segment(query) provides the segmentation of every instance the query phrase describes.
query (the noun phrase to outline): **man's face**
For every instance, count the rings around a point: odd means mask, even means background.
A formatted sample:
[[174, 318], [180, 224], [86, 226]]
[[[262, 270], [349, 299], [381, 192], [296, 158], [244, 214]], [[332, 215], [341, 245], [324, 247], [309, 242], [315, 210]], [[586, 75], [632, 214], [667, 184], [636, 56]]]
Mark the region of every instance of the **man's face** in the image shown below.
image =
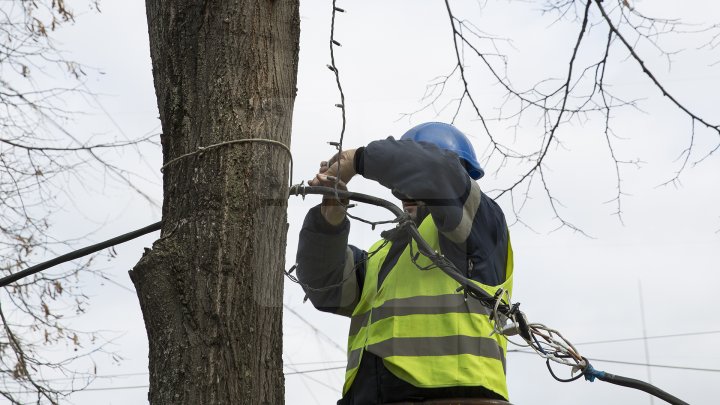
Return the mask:
[[418, 206], [423, 204], [424, 203], [413, 200], [402, 200], [402, 204], [404, 211], [408, 213], [414, 222], [415, 221], [417, 220], [417, 216]]

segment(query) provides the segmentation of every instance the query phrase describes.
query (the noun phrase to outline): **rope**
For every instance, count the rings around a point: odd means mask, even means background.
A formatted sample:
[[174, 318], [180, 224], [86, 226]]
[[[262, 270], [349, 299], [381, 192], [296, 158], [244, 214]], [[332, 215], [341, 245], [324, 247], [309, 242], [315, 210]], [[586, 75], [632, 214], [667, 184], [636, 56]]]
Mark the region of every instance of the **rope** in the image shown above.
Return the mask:
[[247, 139], [232, 140], [206, 146], [201, 146], [197, 148], [197, 150], [184, 154], [172, 159], [159, 168], [161, 172], [164, 172], [165, 168], [178, 161], [191, 156], [202, 153], [208, 150], [218, 148], [218, 147], [244, 143], [250, 143], [254, 142], [259, 143], [266, 143], [276, 145], [287, 151], [290, 158], [290, 183], [292, 186], [293, 170], [293, 158], [291, 150], [288, 146], [281, 142], [269, 139], [259, 138], [251, 138]]

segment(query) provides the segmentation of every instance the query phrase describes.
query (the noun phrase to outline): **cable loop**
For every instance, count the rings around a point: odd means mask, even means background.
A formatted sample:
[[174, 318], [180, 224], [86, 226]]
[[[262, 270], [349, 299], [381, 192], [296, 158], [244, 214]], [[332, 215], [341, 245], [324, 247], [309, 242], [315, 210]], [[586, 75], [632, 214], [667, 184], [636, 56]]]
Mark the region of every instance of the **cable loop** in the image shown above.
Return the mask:
[[373, 256], [387, 245], [390, 242], [386, 239], [378, 248], [368, 253], [364, 259], [355, 264], [353, 268], [338, 282], [333, 284], [322, 287], [313, 287], [306, 283], [301, 282], [292, 272], [298, 267], [297, 263], [287, 270], [282, 269], [286, 277], [293, 282], [301, 286], [305, 292], [321, 292], [333, 290], [342, 287], [346, 281], [355, 276], [355, 274], [359, 267], [369, 260]]
[[179, 156], [170, 160], [161, 167], [159, 171], [163, 172], [169, 166], [174, 163], [183, 159], [197, 154], [201, 154], [208, 150], [217, 148], [222, 146], [226, 146], [244, 143], [265, 143], [279, 146], [287, 152], [290, 158], [290, 179], [289, 184], [292, 185], [293, 171], [293, 158], [292, 153], [289, 147], [283, 143], [275, 140], [260, 138], [250, 138], [248, 139], [240, 139], [227, 141], [205, 146], [198, 146], [196, 150]]

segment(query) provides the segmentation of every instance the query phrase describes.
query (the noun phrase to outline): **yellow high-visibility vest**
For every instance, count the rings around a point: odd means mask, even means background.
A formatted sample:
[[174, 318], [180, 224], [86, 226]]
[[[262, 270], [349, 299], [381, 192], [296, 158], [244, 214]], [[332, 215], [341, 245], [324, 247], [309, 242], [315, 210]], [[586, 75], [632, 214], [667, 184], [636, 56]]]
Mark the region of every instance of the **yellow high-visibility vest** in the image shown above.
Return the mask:
[[[352, 315], [348, 341], [348, 362], [343, 394], [347, 393], [355, 378], [364, 352], [368, 351], [382, 358], [386, 368], [399, 378], [417, 387], [430, 388], [465, 386], [482, 386], [508, 399], [505, 371], [506, 341], [503, 336], [492, 334], [493, 325], [489, 317], [491, 311], [471, 297], [465, 298], [463, 292], [456, 292], [459, 284], [439, 269], [421, 270], [413, 263], [410, 252], [417, 255], [418, 249], [415, 241], [411, 241], [378, 289], [379, 270], [391, 247], [389, 243], [368, 259], [361, 298]], [[500, 288], [505, 288], [511, 295], [513, 270], [512, 248], [508, 237], [506, 280], [499, 287], [473, 282], [492, 296]], [[419, 228], [420, 234], [435, 251], [440, 251], [438, 231], [429, 214]], [[420, 254], [416, 261], [421, 268], [433, 264], [427, 257]], [[378, 249], [382, 240], [369, 251]]]

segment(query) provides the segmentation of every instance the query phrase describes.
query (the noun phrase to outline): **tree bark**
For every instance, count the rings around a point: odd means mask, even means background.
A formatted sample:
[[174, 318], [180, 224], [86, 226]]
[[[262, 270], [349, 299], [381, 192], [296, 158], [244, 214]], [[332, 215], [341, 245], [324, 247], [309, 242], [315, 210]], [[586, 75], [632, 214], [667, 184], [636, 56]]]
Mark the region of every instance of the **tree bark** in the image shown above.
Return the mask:
[[[249, 141], [216, 147], [172, 161], [164, 170], [163, 229], [159, 238], [130, 273], [139, 297], [149, 341], [150, 404], [282, 404], [284, 399], [284, 379], [282, 371], [282, 271], [286, 240], [286, 211], [289, 153], [279, 145]], [[295, 99], [299, 32], [298, 0], [246, 0], [224, 1], [176, 0], [146, 0], [153, 74], [163, 132], [161, 139], [165, 163], [203, 147], [238, 139], [261, 138], [279, 141], [289, 147], [293, 104]]]

